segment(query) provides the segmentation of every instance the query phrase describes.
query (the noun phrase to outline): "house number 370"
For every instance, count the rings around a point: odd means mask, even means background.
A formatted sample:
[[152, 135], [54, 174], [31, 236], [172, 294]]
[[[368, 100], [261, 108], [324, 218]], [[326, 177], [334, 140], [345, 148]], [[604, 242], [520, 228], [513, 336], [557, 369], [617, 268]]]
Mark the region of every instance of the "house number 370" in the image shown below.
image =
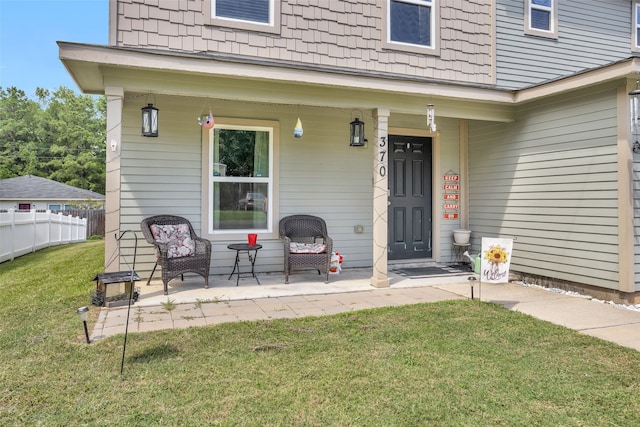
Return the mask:
[[378, 174], [379, 172], [380, 177], [382, 177], [386, 176], [386, 172], [385, 157], [387, 151], [386, 148], [386, 137], [381, 137], [378, 145], [379, 149], [378, 151], [379, 159]]

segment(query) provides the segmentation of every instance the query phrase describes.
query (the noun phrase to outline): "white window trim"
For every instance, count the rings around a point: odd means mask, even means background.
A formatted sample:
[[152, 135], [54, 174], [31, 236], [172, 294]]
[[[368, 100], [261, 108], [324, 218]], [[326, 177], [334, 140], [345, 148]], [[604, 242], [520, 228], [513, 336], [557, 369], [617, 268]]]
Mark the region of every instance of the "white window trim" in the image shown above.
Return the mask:
[[640, 24], [638, 24], [638, 17], [640, 13], [640, 1], [636, 0], [632, 4], [633, 9], [632, 13], [631, 32], [631, 51], [636, 52], [640, 52], [640, 46], [639, 41], [637, 36], [637, 32], [640, 27]]
[[[382, 48], [438, 56], [440, 55], [440, 27], [439, 0], [431, 0], [431, 39], [432, 45], [428, 47], [426, 46], [400, 42], [395, 41], [391, 41], [390, 20], [390, 6], [391, 0], [383, 0], [383, 16], [385, 20], [385, 25], [383, 26], [382, 43]], [[397, 0], [406, 3], [411, 3], [420, 5], [424, 5], [424, 2], [412, 0]]]
[[[239, 241], [246, 242], [248, 233], [257, 233], [260, 239], [279, 239], [278, 225], [279, 213], [279, 167], [279, 141], [280, 137], [279, 122], [274, 121], [217, 117], [216, 118], [216, 126], [210, 130], [202, 129], [202, 182], [201, 229], [202, 237], [212, 241]], [[270, 143], [270, 178], [264, 178], [265, 182], [269, 180], [269, 187], [267, 229], [227, 230], [213, 230], [212, 218], [210, 207], [213, 197], [214, 177], [210, 158], [213, 146], [214, 136], [214, 130], [221, 127], [243, 129], [267, 130], [271, 132]], [[216, 177], [215, 182], [232, 181], [237, 181], [237, 177]]]
[[229, 18], [215, 17], [215, 0], [203, 0], [203, 13], [205, 25], [209, 25], [244, 30], [280, 34], [281, 20], [280, 18], [281, 12], [280, 0], [269, 0], [270, 19], [270, 23], [262, 23], [251, 21], [240, 20]]
[[[557, 39], [558, 37], [558, 0], [551, 0], [553, 6], [549, 7], [533, 5], [530, 0], [524, 0], [524, 34], [548, 38]], [[536, 9], [549, 11], [551, 13], [550, 20], [550, 30], [548, 31], [531, 27], [531, 9]]]

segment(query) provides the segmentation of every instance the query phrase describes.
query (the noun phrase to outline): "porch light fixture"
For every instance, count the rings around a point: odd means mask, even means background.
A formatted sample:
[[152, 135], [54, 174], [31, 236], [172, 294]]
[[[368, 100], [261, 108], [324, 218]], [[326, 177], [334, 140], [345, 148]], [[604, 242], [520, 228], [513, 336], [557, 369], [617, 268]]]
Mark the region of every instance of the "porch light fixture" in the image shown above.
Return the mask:
[[427, 128], [432, 132], [436, 132], [435, 113], [435, 109], [433, 104], [428, 104], [427, 107]]
[[152, 106], [154, 105], [150, 103], [146, 107], [141, 108], [142, 114], [142, 135], [146, 137], [158, 137], [158, 109]]
[[640, 76], [636, 81], [636, 87], [627, 94], [630, 96], [630, 119], [632, 138], [635, 140], [633, 144], [632, 149], [634, 153], [640, 153], [640, 142], [638, 141], [639, 137], [640, 129]]
[[364, 137], [364, 122], [360, 121], [357, 117], [350, 124], [350, 146], [364, 146], [366, 141]]
[[77, 309], [77, 313], [79, 316], [81, 321], [83, 322], [86, 340], [86, 343], [89, 344], [90, 342], [87, 325], [88, 313], [89, 309], [85, 306]]

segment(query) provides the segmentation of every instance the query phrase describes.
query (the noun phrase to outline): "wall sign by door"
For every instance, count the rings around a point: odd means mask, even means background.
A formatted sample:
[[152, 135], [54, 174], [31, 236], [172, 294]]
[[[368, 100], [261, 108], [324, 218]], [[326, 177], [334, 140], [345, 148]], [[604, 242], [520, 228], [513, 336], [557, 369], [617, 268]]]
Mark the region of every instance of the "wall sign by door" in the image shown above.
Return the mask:
[[443, 210], [443, 218], [445, 219], [454, 220], [459, 218], [460, 205], [459, 202], [460, 198], [459, 194], [460, 188], [459, 182], [461, 177], [455, 172], [450, 170], [442, 176], [443, 182], [442, 186], [443, 192], [443, 202], [442, 206]]

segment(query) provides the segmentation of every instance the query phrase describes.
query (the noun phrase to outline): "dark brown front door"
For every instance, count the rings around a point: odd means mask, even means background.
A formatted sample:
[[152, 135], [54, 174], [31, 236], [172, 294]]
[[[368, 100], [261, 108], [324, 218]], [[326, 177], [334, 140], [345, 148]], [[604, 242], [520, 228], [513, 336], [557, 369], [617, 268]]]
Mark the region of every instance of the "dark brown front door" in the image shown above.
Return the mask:
[[390, 193], [388, 218], [389, 224], [389, 237], [388, 260], [394, 260], [432, 257], [432, 182], [431, 178], [432, 158], [432, 139], [428, 137], [420, 137], [389, 135], [391, 154], [389, 160], [390, 173], [389, 178]]

